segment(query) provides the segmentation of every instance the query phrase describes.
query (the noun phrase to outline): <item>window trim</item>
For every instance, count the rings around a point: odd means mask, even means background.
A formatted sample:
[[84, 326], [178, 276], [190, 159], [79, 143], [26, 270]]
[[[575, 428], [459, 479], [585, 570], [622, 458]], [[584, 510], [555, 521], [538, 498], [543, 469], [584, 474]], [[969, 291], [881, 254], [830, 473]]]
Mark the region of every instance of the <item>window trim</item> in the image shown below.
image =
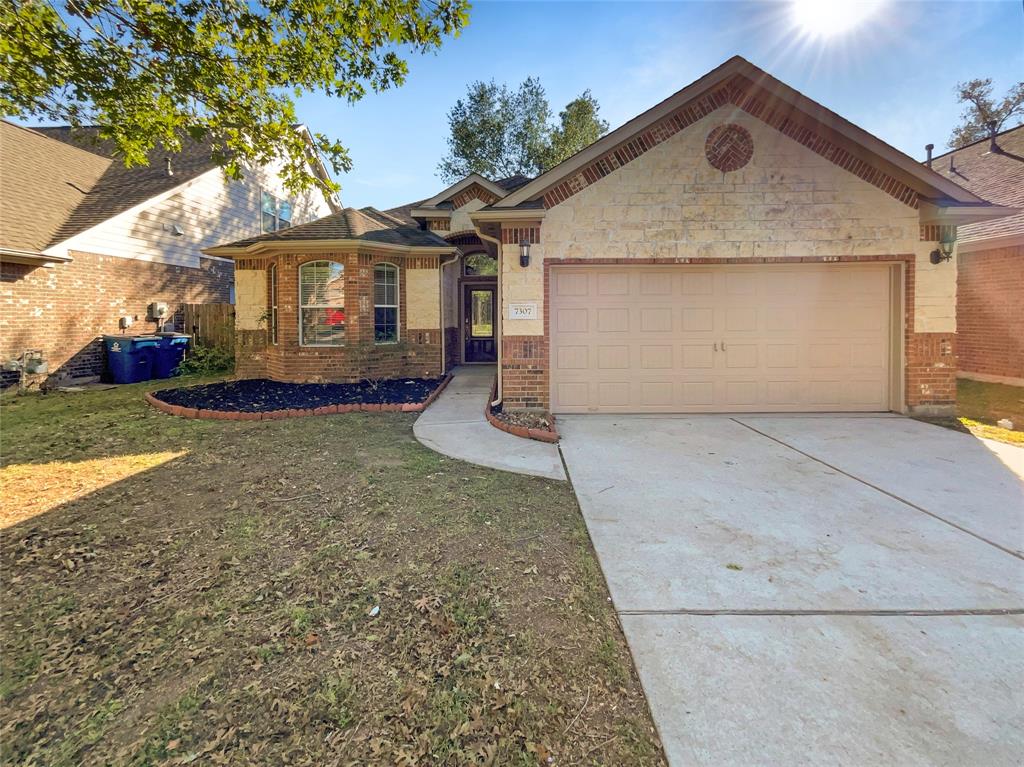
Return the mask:
[[[259, 204], [258, 208], [260, 221], [260, 232], [263, 234], [281, 231], [292, 227], [292, 222], [294, 218], [294, 205], [290, 199], [279, 196], [264, 187], [260, 187], [260, 191]], [[282, 219], [280, 214], [282, 202], [288, 205], [289, 218], [286, 220], [286, 225], [281, 227]], [[264, 228], [263, 215], [268, 214], [273, 215], [274, 223], [274, 228], [268, 230]], [[273, 211], [263, 211], [264, 196], [269, 197], [273, 202]]]
[[[299, 342], [299, 347], [320, 348], [339, 348], [347, 345], [347, 333], [349, 325], [349, 316], [345, 306], [339, 307], [335, 305], [309, 304], [302, 304], [302, 270], [306, 267], [319, 264], [336, 264], [341, 267], [346, 303], [348, 299], [347, 269], [345, 263], [331, 259], [314, 259], [297, 265], [297, 292], [298, 296], [297, 309], [297, 318]], [[308, 309], [333, 309], [341, 308], [345, 313], [345, 337], [341, 343], [305, 343], [303, 328], [303, 310]]]
[[279, 342], [278, 333], [279, 333], [278, 314], [278, 270], [277, 263], [271, 263], [268, 268], [268, 318], [271, 344], [276, 346]]
[[[373, 278], [372, 282], [374, 319], [374, 345], [394, 345], [401, 342], [401, 302], [400, 269], [397, 264], [390, 262], [379, 262], [373, 266]], [[377, 271], [381, 267], [386, 267], [394, 270], [395, 280], [395, 304], [380, 304], [376, 303]], [[378, 308], [395, 308], [395, 339], [391, 341], [378, 341], [376, 334], [376, 310]]]

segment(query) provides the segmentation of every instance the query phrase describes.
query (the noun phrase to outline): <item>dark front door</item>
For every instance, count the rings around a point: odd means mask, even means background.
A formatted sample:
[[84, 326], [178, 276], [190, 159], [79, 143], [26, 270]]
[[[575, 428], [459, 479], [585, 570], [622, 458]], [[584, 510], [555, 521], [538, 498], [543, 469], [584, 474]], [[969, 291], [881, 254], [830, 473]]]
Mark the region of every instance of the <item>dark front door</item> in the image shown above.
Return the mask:
[[463, 300], [464, 324], [464, 362], [495, 362], [496, 356], [495, 287], [465, 285]]

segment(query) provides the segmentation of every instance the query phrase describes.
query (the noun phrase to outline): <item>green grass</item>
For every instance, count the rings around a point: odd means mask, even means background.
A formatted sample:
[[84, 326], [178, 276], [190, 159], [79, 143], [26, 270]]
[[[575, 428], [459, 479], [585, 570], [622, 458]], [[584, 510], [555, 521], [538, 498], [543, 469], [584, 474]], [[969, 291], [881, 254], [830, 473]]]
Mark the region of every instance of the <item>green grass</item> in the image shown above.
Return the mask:
[[411, 435], [412, 414], [357, 414], [265, 422], [198, 421], [167, 416], [144, 405], [142, 393], [167, 383], [76, 393], [3, 397], [0, 404], [3, 494], [0, 498], [0, 558], [5, 590], [0, 626], [1, 763], [36, 765], [266, 764], [343, 762], [356, 764], [533, 765], [549, 754], [556, 764], [664, 765], [652, 723], [569, 485], [498, 472], [448, 459], [421, 447]]
[[[961, 423], [975, 435], [1013, 444], [1024, 445], [1024, 387], [982, 382], [962, 378], [958, 380], [957, 401], [958, 416]], [[1014, 423], [1014, 429], [1010, 430], [997, 426], [997, 420], [1008, 419]]]

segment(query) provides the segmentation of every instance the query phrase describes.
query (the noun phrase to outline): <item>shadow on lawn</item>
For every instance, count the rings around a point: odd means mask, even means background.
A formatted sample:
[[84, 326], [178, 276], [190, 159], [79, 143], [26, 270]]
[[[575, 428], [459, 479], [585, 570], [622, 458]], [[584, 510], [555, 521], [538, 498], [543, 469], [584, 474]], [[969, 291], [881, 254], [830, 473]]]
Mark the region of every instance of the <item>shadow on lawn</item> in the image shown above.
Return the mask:
[[[393, 764], [405, 759], [443, 764], [536, 764], [550, 752], [561, 761], [596, 759], [607, 763], [665, 764], [571, 492], [560, 484], [491, 471], [444, 458], [419, 446], [411, 436], [412, 415], [357, 414], [261, 423], [188, 421], [157, 413], [133, 400], [116, 398], [92, 412], [77, 412], [75, 433], [23, 417], [8, 466], [45, 469], [55, 460], [133, 455], [171, 448], [184, 454], [111, 482], [0, 532], [6, 608], [1, 620], [4, 662], [0, 692], [5, 710], [0, 761], [58, 766], [84, 763], [157, 764], [171, 758], [252, 763]], [[44, 422], [68, 403], [56, 399], [40, 412]]]

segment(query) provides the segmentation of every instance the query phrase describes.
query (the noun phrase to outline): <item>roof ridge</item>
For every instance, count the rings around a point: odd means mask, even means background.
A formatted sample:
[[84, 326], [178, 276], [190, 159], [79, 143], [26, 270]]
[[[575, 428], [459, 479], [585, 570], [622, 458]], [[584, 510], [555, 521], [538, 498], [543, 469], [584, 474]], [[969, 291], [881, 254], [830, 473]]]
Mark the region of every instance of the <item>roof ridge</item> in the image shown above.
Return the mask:
[[[986, 136], [982, 138], [960, 147], [955, 148], [938, 155], [933, 155], [932, 160], [933, 161], [964, 150], [985, 142], [991, 140], [991, 136]], [[996, 140], [997, 138], [1018, 130], [1024, 129], [1024, 122], [1017, 125], [998, 132], [995, 136]], [[922, 164], [927, 163], [925, 159]]]

